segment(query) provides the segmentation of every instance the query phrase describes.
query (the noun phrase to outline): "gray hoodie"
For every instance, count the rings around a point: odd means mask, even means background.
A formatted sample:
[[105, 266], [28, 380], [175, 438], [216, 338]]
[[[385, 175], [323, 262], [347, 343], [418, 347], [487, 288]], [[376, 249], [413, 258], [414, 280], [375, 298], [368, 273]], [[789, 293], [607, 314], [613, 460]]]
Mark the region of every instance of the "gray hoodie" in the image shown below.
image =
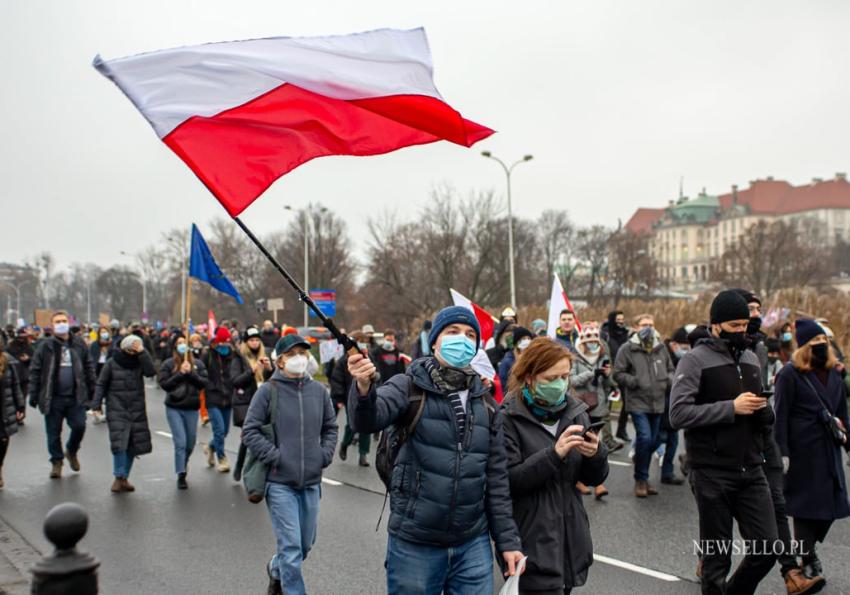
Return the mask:
[[[328, 391], [322, 384], [307, 377], [295, 379], [286, 377], [280, 370], [276, 370], [269, 381], [263, 384], [256, 392], [250, 404], [243, 428], [242, 440], [248, 449], [263, 462], [271, 466], [266, 480], [299, 489], [319, 483], [322, 476], [322, 470], [331, 463], [337, 440], [338, 430], [334, 409]], [[269, 422], [270, 398], [277, 398], [277, 417], [275, 421], [276, 445], [269, 441], [259, 429]]]
[[657, 332], [654, 337], [652, 348], [648, 352], [641, 343], [638, 334], [634, 333], [627, 343], [622, 346], [617, 355], [614, 367], [614, 378], [618, 385], [627, 389], [626, 409], [630, 412], [660, 414], [665, 412], [665, 396], [672, 383], [674, 368], [666, 346], [660, 341]]

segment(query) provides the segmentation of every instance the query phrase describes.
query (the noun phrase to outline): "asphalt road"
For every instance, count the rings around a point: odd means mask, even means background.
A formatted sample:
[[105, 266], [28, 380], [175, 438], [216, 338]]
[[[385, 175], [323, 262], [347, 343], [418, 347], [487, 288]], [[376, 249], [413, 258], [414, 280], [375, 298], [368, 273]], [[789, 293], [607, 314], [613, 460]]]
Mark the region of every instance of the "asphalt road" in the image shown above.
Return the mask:
[[[155, 451], [137, 460], [130, 479], [138, 488], [134, 494], [111, 495], [111, 464], [106, 425], [89, 425], [80, 455], [82, 471], [75, 475], [66, 465], [63, 480], [49, 480], [42, 417], [30, 408], [27, 425], [12, 440], [4, 469], [6, 488], [0, 492], [0, 518], [42, 553], [51, 550], [42, 533], [42, 521], [49, 508], [68, 499], [79, 503], [90, 512], [90, 530], [80, 547], [101, 559], [101, 593], [218, 594], [264, 593], [267, 582], [264, 566], [274, 549], [274, 540], [265, 506], [248, 503], [241, 487], [231, 477], [206, 468], [199, 446], [191, 460], [188, 491], [176, 491], [169, 429], [165, 419], [161, 390], [148, 388], [148, 408]], [[688, 487], [661, 486], [661, 495], [641, 501], [630, 495], [633, 483], [624, 450], [613, 457], [608, 487], [612, 494], [603, 502], [585, 499], [598, 560], [591, 569], [588, 584], [577, 592], [618, 593], [699, 593], [694, 577], [693, 540], [697, 535], [696, 509]], [[383, 500], [383, 487], [373, 469], [358, 468], [354, 449], [346, 463], [336, 459], [324, 477], [318, 541], [305, 564], [305, 579], [312, 594], [385, 593], [383, 564], [386, 541], [385, 525], [374, 531]], [[824, 593], [850, 593], [850, 521], [837, 522], [820, 552], [830, 583]], [[785, 593], [777, 568], [763, 583], [760, 593]], [[231, 433], [227, 448], [236, 453], [238, 434]], [[199, 430], [199, 441], [206, 441], [211, 433], [206, 427]]]

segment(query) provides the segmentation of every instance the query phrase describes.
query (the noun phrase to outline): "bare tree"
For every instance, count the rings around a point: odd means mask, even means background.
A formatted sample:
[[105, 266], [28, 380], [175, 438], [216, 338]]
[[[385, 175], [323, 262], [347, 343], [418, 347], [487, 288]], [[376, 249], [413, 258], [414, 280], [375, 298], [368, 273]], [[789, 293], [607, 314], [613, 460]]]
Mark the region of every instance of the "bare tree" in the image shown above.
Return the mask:
[[613, 231], [600, 225], [594, 226], [580, 230], [577, 237], [578, 251], [587, 275], [587, 300], [593, 300], [596, 295], [597, 288], [601, 286], [603, 279], [607, 274], [608, 260], [608, 240]]
[[659, 281], [658, 266], [649, 249], [649, 237], [645, 234], [637, 234], [625, 229], [620, 229], [612, 234], [608, 242], [608, 278], [614, 292], [614, 304], [617, 304], [624, 294], [631, 297], [648, 297], [657, 286]]

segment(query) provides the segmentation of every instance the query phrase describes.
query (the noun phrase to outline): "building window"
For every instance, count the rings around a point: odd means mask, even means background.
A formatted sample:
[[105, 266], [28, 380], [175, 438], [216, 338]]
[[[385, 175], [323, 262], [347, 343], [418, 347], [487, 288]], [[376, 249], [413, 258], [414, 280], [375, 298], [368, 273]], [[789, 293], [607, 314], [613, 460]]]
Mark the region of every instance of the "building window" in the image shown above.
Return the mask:
[[681, 270], [682, 274], [682, 278], [686, 280], [688, 279], [688, 268], [685, 266], [683, 266]]

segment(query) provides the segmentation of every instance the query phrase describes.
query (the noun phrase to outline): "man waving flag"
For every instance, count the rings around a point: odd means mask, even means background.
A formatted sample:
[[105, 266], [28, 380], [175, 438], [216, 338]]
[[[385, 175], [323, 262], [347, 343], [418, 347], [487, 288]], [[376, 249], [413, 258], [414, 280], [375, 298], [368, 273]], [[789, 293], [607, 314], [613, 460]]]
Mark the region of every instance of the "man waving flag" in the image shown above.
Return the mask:
[[155, 132], [194, 172], [232, 216], [236, 217], [279, 177], [313, 158], [329, 155], [377, 155], [408, 146], [446, 140], [467, 147], [492, 134], [493, 130], [466, 120], [443, 100], [433, 83], [431, 58], [424, 28], [409, 30], [384, 29], [358, 34], [322, 37], [274, 38], [215, 43], [159, 51], [106, 61], [97, 56], [92, 65], [119, 87], [154, 128]]

